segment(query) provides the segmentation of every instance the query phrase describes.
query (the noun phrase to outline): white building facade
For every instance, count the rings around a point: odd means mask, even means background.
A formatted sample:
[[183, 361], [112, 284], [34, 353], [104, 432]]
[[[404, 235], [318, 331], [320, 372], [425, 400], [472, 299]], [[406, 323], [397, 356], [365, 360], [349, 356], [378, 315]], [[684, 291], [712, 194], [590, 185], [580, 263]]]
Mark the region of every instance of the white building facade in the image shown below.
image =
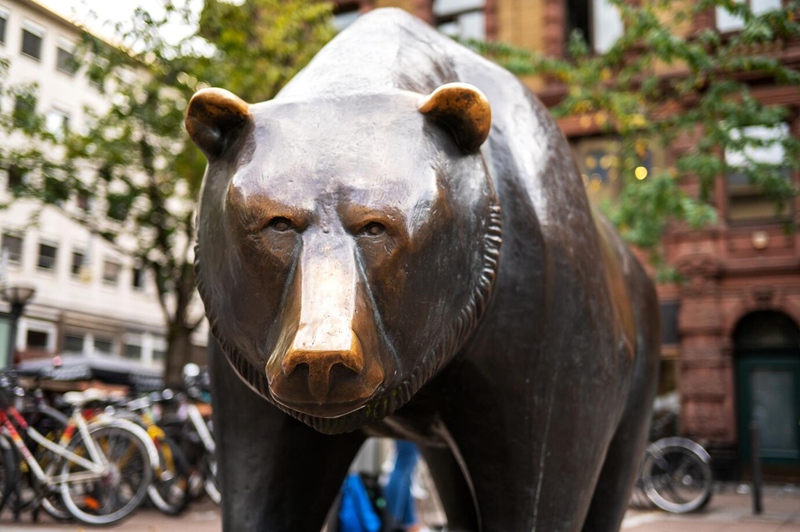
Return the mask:
[[[14, 357], [16, 361], [65, 355], [81, 355], [90, 359], [127, 359], [151, 368], [162, 367], [165, 350], [165, 320], [152, 279], [130, 258], [99, 237], [92, 234], [56, 208], [44, 208], [26, 201], [14, 201], [9, 209], [0, 211], [0, 245], [2, 249], [1, 275], [5, 286], [22, 284], [34, 287], [37, 291], [18, 322]], [[104, 97], [70, 60], [81, 35], [81, 30], [69, 21], [31, 0], [0, 0], [0, 56], [9, 62], [8, 84], [14, 85], [33, 82], [38, 85], [37, 111], [45, 116], [48, 129], [55, 133], [61, 128], [79, 129], [83, 126], [85, 105], [96, 110], [105, 104]], [[10, 306], [4, 300], [0, 305], [0, 362], [9, 359]], [[7, 168], [0, 172], [0, 197], [9, 198], [8, 189], [18, 177]], [[62, 208], [92, 210], [92, 205], [83, 198], [72, 196]], [[36, 223], [31, 223], [32, 213], [40, 212]]]

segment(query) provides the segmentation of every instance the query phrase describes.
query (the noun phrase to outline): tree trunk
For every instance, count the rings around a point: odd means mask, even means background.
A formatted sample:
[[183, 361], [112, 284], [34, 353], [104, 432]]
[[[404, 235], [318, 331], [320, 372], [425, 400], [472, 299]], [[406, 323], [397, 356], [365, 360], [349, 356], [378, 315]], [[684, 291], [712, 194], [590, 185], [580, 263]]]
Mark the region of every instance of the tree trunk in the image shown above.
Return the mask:
[[180, 324], [171, 323], [169, 327], [167, 338], [167, 351], [165, 357], [164, 385], [169, 388], [178, 389], [182, 387], [182, 372], [184, 365], [191, 360], [192, 345], [190, 339], [193, 330]]

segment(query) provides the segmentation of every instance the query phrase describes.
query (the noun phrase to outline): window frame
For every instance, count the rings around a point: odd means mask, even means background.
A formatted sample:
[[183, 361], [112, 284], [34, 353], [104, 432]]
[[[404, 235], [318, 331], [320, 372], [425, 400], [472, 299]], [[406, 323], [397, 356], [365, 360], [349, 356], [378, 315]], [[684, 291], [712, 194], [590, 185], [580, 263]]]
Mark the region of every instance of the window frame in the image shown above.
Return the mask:
[[[432, 0], [431, 5], [431, 12], [434, 27], [443, 34], [463, 39], [472, 39], [485, 40], [487, 36], [486, 20], [487, 4], [487, 0], [455, 0], [468, 3], [465, 7], [448, 9], [446, 8], [437, 10], [437, 3], [445, 0]], [[482, 21], [482, 25], [480, 35], [472, 35], [464, 33], [464, 29], [459, 23], [459, 21], [477, 14], [481, 15]], [[441, 28], [453, 23], [458, 30], [454, 32], [449, 32]]]
[[[745, 21], [732, 15], [721, 7], [717, 6], [714, 10], [714, 27], [718, 32], [724, 34], [738, 32], [745, 28]], [[771, 10], [776, 9], [776, 7], [754, 7], [754, 3], [765, 1], [763, 0], [732, 0], [736, 3], [741, 3], [746, 4], [753, 14], [757, 16]], [[783, 7], [783, 0], [765, 0], [768, 2], [773, 2], [777, 1], [779, 5], [777, 8]], [[725, 19], [725, 27], [720, 27], [720, 19]]]
[[[120, 261], [115, 259], [112, 257], [107, 257], [103, 259], [102, 273], [101, 277], [104, 285], [109, 286], [118, 286], [121, 277], [122, 265]], [[107, 266], [115, 266], [116, 270], [115, 274], [113, 278], [107, 276], [108, 271]]]
[[[723, 154], [728, 170], [723, 176], [725, 192], [725, 220], [731, 226], [740, 226], [785, 223], [793, 217], [794, 211], [794, 202], [788, 201], [782, 212], [777, 212], [774, 203], [758, 191], [754, 184], [748, 183], [731, 183], [732, 179], [736, 173], [735, 169], [741, 165], [733, 164], [728, 160], [732, 158], [741, 160], [743, 165], [747, 163], [746, 155], [758, 162], [768, 162], [769, 155], [759, 152], [764, 147], [745, 147], [743, 152], [725, 150]], [[759, 134], [753, 132], [760, 130], [764, 131], [768, 130], [777, 131], [772, 140], [779, 142], [783, 138], [792, 135], [790, 123], [782, 122], [770, 126], [758, 125], [746, 126], [733, 129], [742, 131], [741, 135], [750, 130], [749, 137], [758, 138]], [[736, 199], [748, 199], [752, 202], [757, 202], [764, 206], [769, 204], [771, 212], [762, 216], [734, 215], [734, 203]], [[791, 171], [785, 169], [786, 179], [791, 181], [793, 177]], [[785, 152], [782, 152], [781, 159], [785, 158]], [[767, 136], [772, 134], [767, 132]], [[750, 150], [749, 154], [745, 153]]]
[[[103, 357], [118, 357], [118, 343], [116, 338], [112, 335], [107, 337], [105, 336], [100, 336], [97, 334], [93, 334], [91, 344], [91, 352], [92, 356]], [[110, 351], [102, 351], [97, 349], [98, 342], [110, 344]]]
[[[131, 282], [130, 286], [134, 292], [146, 292], [146, 271], [142, 264], [137, 262], [132, 265], [131, 270]], [[137, 280], [139, 281], [137, 285]]]
[[57, 325], [51, 322], [24, 317], [20, 319], [19, 330], [15, 347], [19, 350], [28, 350], [27, 341], [28, 331], [31, 330], [45, 333], [48, 335], [47, 346], [45, 352], [50, 353], [54, 353], [56, 349], [56, 345]]
[[[40, 62], [43, 60], [43, 46], [46, 33], [45, 27], [35, 22], [25, 18], [21, 27], [22, 33], [20, 44], [20, 54], [24, 56]], [[25, 51], [25, 34], [27, 33], [38, 39], [37, 56]]]
[[[63, 140], [69, 130], [70, 116], [69, 112], [59, 107], [53, 106], [45, 113], [45, 130], [54, 136], [58, 140]], [[62, 119], [57, 130], [51, 129], [50, 117], [57, 116]]]
[[[62, 353], [68, 354], [85, 355], [87, 350], [87, 336], [88, 336], [85, 332], [79, 333], [71, 331], [66, 331], [63, 336], [62, 345], [61, 349]], [[67, 349], [67, 337], [77, 338], [81, 338], [81, 351], [69, 350]]]
[[6, 250], [5, 241], [6, 237], [19, 240], [19, 251], [16, 259], [12, 258], [11, 254], [9, 251], [8, 260], [8, 265], [20, 266], [22, 262], [24, 251], [24, 234], [19, 232], [8, 230], [4, 230], [0, 236], [0, 258], [4, 253], [5, 248]]
[[[76, 62], [76, 57], [75, 53], [76, 43], [62, 36], [59, 36], [56, 43], [56, 51], [55, 70], [71, 77], [75, 76], [80, 66]], [[65, 60], [62, 60], [62, 53], [68, 56]]]
[[[40, 239], [39, 242], [37, 256], [37, 271], [42, 272], [54, 273], [57, 269], [58, 253], [58, 244], [52, 241], [44, 239]], [[42, 265], [42, 250], [43, 246], [49, 247], [54, 250], [53, 256], [51, 257], [52, 261], [52, 266], [48, 267]]]
[[10, 10], [0, 5], [0, 18], [3, 22], [0, 25], [0, 45], [6, 46], [7, 42], [8, 24], [10, 17]]
[[[143, 333], [131, 332], [125, 332], [123, 340], [123, 347], [121, 357], [125, 359], [140, 362], [144, 361], [144, 351], [145, 342]], [[138, 357], [133, 357], [129, 356], [127, 351], [129, 347], [134, 347], [138, 348]]]
[[[624, 33], [624, 25], [619, 10], [605, 0], [576, 0], [564, 3], [565, 14], [564, 39], [564, 54], [566, 55], [568, 42], [572, 32], [578, 30], [582, 33], [585, 41], [593, 53], [600, 54], [606, 53]], [[574, 7], [582, 7], [582, 15], [580, 23], [570, 27], [570, 3]], [[613, 27], [609, 28], [609, 20], [600, 18], [603, 13], [609, 14], [610, 10], [614, 10], [613, 18]], [[601, 34], [605, 35], [602, 47], [598, 41]], [[581, 6], [574, 6], [579, 2]]]
[[[87, 255], [85, 249], [73, 248], [71, 254], [70, 270], [70, 274], [71, 278], [80, 280], [84, 266], [86, 263]], [[76, 265], [76, 260], [75, 260], [78, 255], [81, 257], [80, 263]]]

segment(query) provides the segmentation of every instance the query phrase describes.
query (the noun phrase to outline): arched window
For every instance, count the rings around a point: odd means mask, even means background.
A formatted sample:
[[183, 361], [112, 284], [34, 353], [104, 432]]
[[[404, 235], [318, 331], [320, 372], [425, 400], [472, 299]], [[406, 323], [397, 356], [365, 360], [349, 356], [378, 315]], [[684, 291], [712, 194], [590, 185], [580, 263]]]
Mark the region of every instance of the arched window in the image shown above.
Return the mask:
[[737, 324], [733, 336], [734, 345], [738, 349], [797, 349], [800, 345], [800, 330], [793, 320], [783, 313], [775, 311], [757, 311], [746, 316]]

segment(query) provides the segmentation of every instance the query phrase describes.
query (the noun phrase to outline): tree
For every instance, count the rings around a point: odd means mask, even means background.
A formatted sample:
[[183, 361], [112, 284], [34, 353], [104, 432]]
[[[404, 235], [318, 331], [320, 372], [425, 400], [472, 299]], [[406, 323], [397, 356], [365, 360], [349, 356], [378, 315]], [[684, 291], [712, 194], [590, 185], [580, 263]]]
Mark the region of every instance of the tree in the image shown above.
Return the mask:
[[330, 21], [332, 3], [306, 0], [266, 0], [250, 1], [238, 6], [223, 0], [206, 0], [199, 22], [197, 35], [215, 46], [215, 54], [199, 61], [203, 79], [218, 86], [223, 86], [248, 102], [258, 102], [270, 99], [304, 66], [335, 33]]
[[64, 157], [52, 157], [38, 153], [48, 166], [40, 172], [50, 187], [26, 186], [14, 190], [17, 197], [33, 197], [45, 204], [57, 204], [58, 197], [47, 190], [58, 190], [62, 194], [79, 193], [92, 196], [100, 214], [66, 213], [138, 260], [154, 279], [167, 328], [165, 383], [170, 386], [180, 385], [182, 367], [187, 362], [191, 349], [190, 337], [204, 319], [196, 294], [193, 265], [194, 213], [205, 165], [202, 154], [190, 143], [182, 127], [186, 104], [195, 90], [214, 83], [252, 99], [269, 99], [308, 61], [332, 34], [329, 5], [310, 0], [300, 1], [249, 0], [240, 6], [214, 0], [207, 0], [196, 33], [175, 43], [167, 40], [164, 28], [176, 19], [191, 20], [192, 14], [187, 7], [164, 0], [164, 16], [158, 18], [139, 8], [130, 22], [117, 26], [121, 47], [112, 47], [87, 33], [81, 56], [87, 74], [108, 96], [106, 110], [92, 114], [87, 132], [71, 132], [63, 141]]
[[[777, 51], [782, 44], [800, 39], [800, 26], [795, 19], [800, 3], [791, 1], [782, 8], [755, 15], [746, 3], [729, 0], [702, 0], [695, 3], [664, 0], [625, 1], [609, 0], [620, 12], [625, 29], [623, 35], [604, 54], [593, 54], [579, 33], [570, 36], [565, 59], [549, 57], [497, 43], [472, 43], [478, 50], [521, 75], [535, 75], [564, 88], [564, 97], [552, 110], [557, 117], [582, 115], [619, 138], [620, 152], [617, 157], [622, 187], [619, 198], [602, 206], [629, 242], [650, 250], [655, 263], [662, 261], [657, 249], [668, 223], [687, 224], [694, 229], [715, 221], [712, 191], [718, 177], [735, 171], [773, 201], [778, 211], [797, 196], [798, 189], [789, 176], [800, 169], [800, 141], [790, 135], [763, 135], [750, 126], [774, 126], [789, 117], [786, 107], [766, 105], [752, 95], [751, 82], [767, 80], [777, 84], [800, 86], [800, 73], [791, 65], [782, 62]], [[720, 8], [742, 20], [744, 27], [736, 33], [724, 35], [712, 28], [693, 32], [678, 32], [699, 15]], [[657, 146], [665, 148], [682, 137], [686, 148], [668, 167], [650, 175], [636, 169], [650, 149]], [[781, 145], [785, 157], [780, 161], [766, 161], [755, 155], [753, 148]]]

